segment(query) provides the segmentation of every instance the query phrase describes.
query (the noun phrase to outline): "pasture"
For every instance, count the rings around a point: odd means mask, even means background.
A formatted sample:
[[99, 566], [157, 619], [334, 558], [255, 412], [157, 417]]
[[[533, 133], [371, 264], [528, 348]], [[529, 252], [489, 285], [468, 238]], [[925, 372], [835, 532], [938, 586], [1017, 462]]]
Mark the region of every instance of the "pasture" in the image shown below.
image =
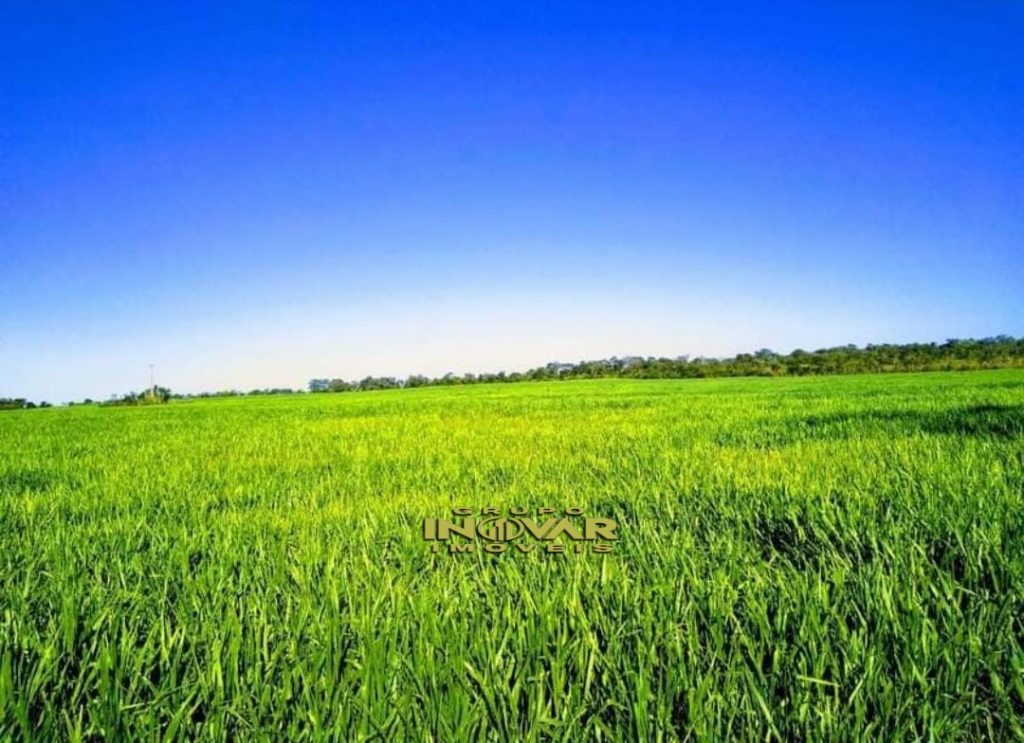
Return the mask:
[[[0, 412], [0, 740], [230, 739], [431, 741], [1010, 739], [1024, 737], [1024, 370], [771, 379], [549, 382], [353, 393], [214, 399], [141, 407], [81, 407]], [[423, 519], [487, 507], [582, 507], [588, 514], [617, 520], [619, 537], [610, 553], [433, 553], [423, 538]]]

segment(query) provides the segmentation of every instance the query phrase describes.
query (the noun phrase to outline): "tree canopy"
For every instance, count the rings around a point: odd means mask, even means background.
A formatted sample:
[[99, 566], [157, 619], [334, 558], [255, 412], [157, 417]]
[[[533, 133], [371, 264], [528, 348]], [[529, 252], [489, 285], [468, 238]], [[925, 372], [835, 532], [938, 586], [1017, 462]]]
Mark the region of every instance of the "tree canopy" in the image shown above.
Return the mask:
[[951, 339], [943, 343], [845, 345], [809, 351], [796, 349], [787, 354], [780, 354], [766, 348], [728, 358], [687, 357], [665, 358], [630, 356], [568, 363], [554, 362], [523, 372], [504, 372], [457, 375], [450, 373], [433, 378], [415, 374], [402, 380], [391, 377], [367, 377], [359, 381], [348, 381], [337, 378], [322, 378], [310, 380], [308, 387], [311, 392], [339, 392], [406, 387], [436, 386], [526, 381], [612, 378], [658, 379], [751, 376], [783, 376], [983, 369], [1024, 366], [1024, 339], [1002, 335], [983, 339]]

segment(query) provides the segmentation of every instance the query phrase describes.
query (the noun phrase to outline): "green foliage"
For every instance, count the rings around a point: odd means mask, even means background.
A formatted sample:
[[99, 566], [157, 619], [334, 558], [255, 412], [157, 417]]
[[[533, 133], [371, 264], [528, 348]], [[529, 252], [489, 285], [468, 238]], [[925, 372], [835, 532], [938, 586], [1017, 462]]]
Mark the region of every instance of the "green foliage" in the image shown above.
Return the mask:
[[939, 371], [1024, 367], [1024, 340], [1003, 335], [979, 340], [949, 340], [944, 344], [926, 343], [895, 345], [890, 344], [870, 345], [860, 348], [853, 345], [822, 349], [811, 352], [798, 349], [784, 356], [767, 349], [726, 359], [630, 357], [579, 362], [575, 364], [554, 362], [522, 373], [447, 374], [438, 378], [411, 376], [403, 381], [369, 377], [359, 382], [319, 379], [310, 380], [308, 388], [311, 392], [333, 392], [404, 387], [441, 386], [480, 383], [604, 378], [671, 379], [752, 376], [794, 376], [888, 372]]
[[[1024, 735], [1024, 371], [957, 374], [667, 381], [612, 380], [319, 395], [224, 398], [148, 407], [81, 406], [0, 416], [0, 740], [680, 740], [1010, 740]], [[460, 506], [576, 506], [619, 520], [622, 538], [611, 555], [432, 555], [420, 535], [421, 521]]]
[[172, 397], [171, 391], [167, 388], [155, 386], [138, 393], [129, 393], [121, 397], [112, 399], [102, 404], [108, 406], [143, 405], [163, 404], [168, 402]]

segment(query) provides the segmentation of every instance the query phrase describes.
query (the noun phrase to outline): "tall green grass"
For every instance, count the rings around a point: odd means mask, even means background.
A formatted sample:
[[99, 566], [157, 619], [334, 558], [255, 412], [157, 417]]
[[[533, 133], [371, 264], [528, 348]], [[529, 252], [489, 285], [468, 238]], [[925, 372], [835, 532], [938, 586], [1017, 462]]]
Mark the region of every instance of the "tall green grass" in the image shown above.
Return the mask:
[[[1024, 738], [1024, 371], [769, 380], [602, 381], [188, 402], [148, 408], [73, 408], [0, 413], [0, 739], [31, 740], [677, 740], [1000, 740]], [[449, 516], [452, 506], [577, 506], [619, 520], [621, 537], [612, 554], [432, 554], [420, 535], [423, 517]]]

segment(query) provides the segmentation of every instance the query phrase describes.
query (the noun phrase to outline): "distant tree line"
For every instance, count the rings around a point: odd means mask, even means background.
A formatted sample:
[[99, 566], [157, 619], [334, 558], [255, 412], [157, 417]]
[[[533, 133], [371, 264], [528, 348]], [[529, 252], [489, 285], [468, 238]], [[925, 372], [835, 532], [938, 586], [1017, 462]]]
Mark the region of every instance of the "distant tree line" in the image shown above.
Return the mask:
[[24, 398], [0, 398], [0, 410], [32, 409], [39, 408], [47, 408], [51, 407], [51, 403], [43, 401], [37, 404]]
[[[670, 379], [751, 376], [795, 376], [887, 372], [963, 370], [1024, 367], [1024, 339], [1000, 335], [982, 339], [952, 339], [940, 344], [935, 343], [848, 345], [808, 351], [799, 348], [785, 355], [766, 349], [729, 358], [687, 357], [665, 358], [631, 356], [569, 363], [554, 362], [523, 372], [505, 372], [456, 375], [451, 373], [438, 377], [414, 375], [403, 378], [369, 376], [355, 382], [333, 377], [309, 380], [308, 391], [317, 393], [531, 381], [609, 378]], [[98, 404], [107, 406], [162, 404], [174, 399], [190, 399], [291, 394], [301, 391], [289, 388], [258, 388], [245, 392], [234, 390], [188, 394], [173, 393], [167, 387], [155, 387], [114, 397]], [[35, 403], [23, 398], [0, 398], [0, 411], [52, 407], [48, 402]], [[80, 404], [97, 404], [86, 397]]]
[[115, 395], [105, 401], [97, 401], [87, 398], [79, 402], [72, 402], [68, 405], [90, 405], [97, 404], [103, 406], [122, 406], [160, 404], [175, 400], [201, 399], [229, 397], [294, 394], [302, 392], [302, 389], [282, 388], [258, 388], [245, 392], [233, 389], [210, 392], [188, 393], [175, 393], [164, 387], [155, 387], [139, 392], [133, 392], [122, 395]]
[[604, 378], [671, 379], [750, 376], [798, 376], [862, 373], [987, 369], [1024, 366], [1024, 339], [1001, 335], [982, 339], [952, 339], [940, 344], [935, 343], [848, 345], [808, 351], [798, 349], [783, 355], [767, 349], [728, 358], [687, 357], [663, 358], [634, 356], [568, 363], [553, 362], [524, 372], [504, 372], [457, 375], [450, 373], [437, 378], [415, 375], [404, 378], [368, 376], [358, 382], [335, 378], [320, 378], [309, 380], [309, 392], [338, 392], [507, 382]]
[[[289, 388], [259, 388], [244, 392], [237, 390], [225, 390], [213, 392], [187, 393], [172, 393], [170, 389], [162, 387], [155, 387], [140, 393], [132, 393], [112, 399], [100, 404], [107, 405], [141, 405], [167, 402], [173, 399], [202, 399], [220, 397], [234, 397], [268, 395], [293, 394], [302, 391]], [[92, 402], [86, 399], [86, 403]]]
[[117, 397], [116, 396], [100, 404], [108, 406], [143, 405], [162, 404], [167, 402], [173, 397], [170, 388], [155, 386], [138, 393], [133, 392]]
[[200, 399], [220, 397], [234, 397], [295, 394], [303, 390], [283, 387], [276, 387], [274, 388], [255, 388], [246, 392], [239, 390], [224, 390], [213, 392], [203, 392], [197, 393], [175, 394], [171, 397], [175, 399]]

